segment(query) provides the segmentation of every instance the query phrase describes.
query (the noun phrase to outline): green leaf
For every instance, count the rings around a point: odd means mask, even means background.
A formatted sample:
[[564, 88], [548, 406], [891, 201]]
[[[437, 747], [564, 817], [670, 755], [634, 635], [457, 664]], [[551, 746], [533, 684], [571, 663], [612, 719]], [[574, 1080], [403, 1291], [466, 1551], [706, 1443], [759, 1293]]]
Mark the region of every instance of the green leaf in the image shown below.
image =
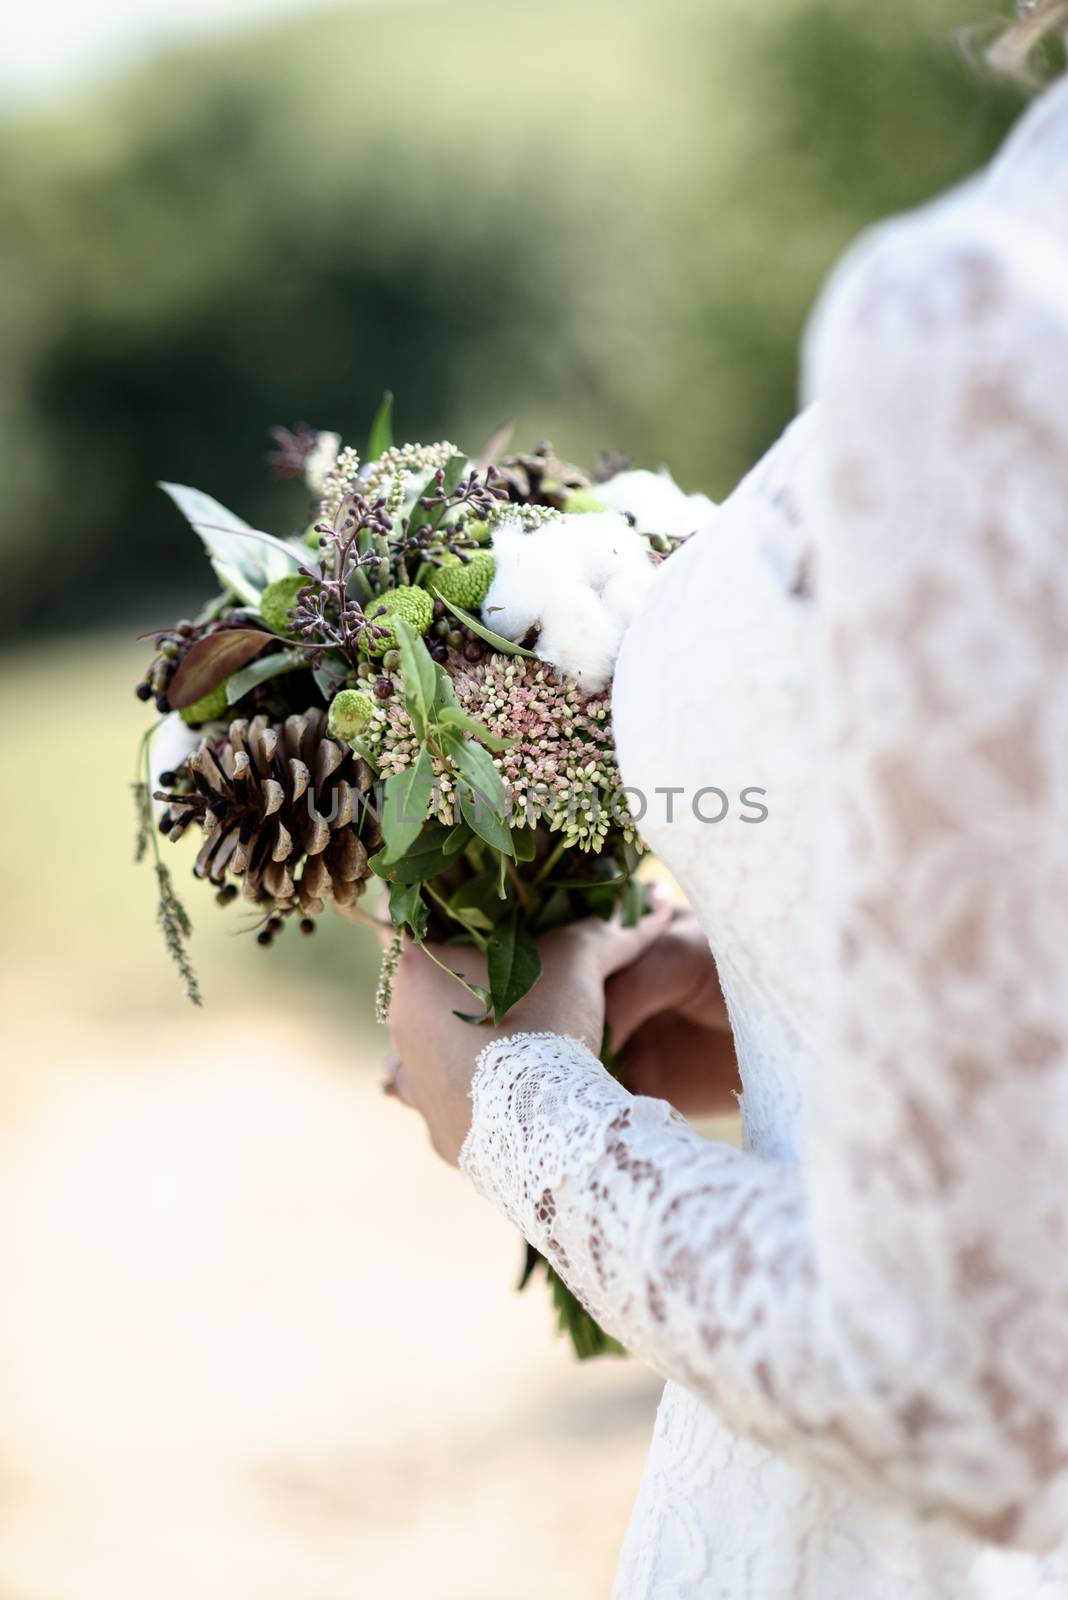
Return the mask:
[[275, 579], [297, 572], [301, 564], [302, 556], [281, 541], [250, 526], [211, 497], [188, 486], [162, 482], [160, 486], [191, 524], [203, 542], [220, 583], [247, 604], [257, 604], [263, 589]]
[[421, 896], [421, 887], [419, 882], [407, 885], [392, 885], [389, 901], [389, 913], [393, 926], [399, 928], [407, 926], [415, 939], [421, 941], [425, 935], [428, 921], [428, 909]]
[[450, 704], [444, 706], [438, 713], [438, 721], [442, 726], [457, 729], [480, 741], [488, 750], [500, 752], [510, 748], [516, 743], [513, 739], [500, 738], [492, 734], [479, 722], [456, 706]]
[[555, 889], [545, 900], [536, 919], [536, 931], [540, 935], [573, 921], [571, 902], [567, 891], [563, 889]]
[[385, 859], [387, 863], [399, 861], [422, 833], [435, 782], [429, 751], [424, 747], [414, 765], [388, 778], [384, 786], [384, 801], [380, 823], [385, 843]]
[[550, 1265], [546, 1262], [546, 1273], [553, 1304], [556, 1311], [559, 1331], [568, 1335], [577, 1359], [583, 1361], [606, 1355], [625, 1356], [627, 1352], [619, 1342], [603, 1330]]
[[625, 889], [625, 884], [622, 892], [619, 884], [606, 883], [600, 884], [588, 885], [583, 892], [583, 900], [586, 913], [607, 921], [611, 919], [622, 902]]
[[509, 803], [509, 794], [504, 781], [488, 753], [480, 746], [469, 740], [464, 740], [449, 736], [446, 741], [446, 748], [450, 761], [459, 775], [485, 803], [503, 819]]
[[515, 861], [525, 863], [535, 860], [537, 844], [535, 829], [525, 826], [515, 828], [512, 833]]
[[388, 389], [384, 394], [372, 423], [367, 445], [366, 458], [369, 462], [377, 461], [393, 444], [392, 424], [393, 404], [394, 396]]
[[448, 834], [442, 846], [444, 853], [449, 856], [454, 856], [462, 850], [470, 839], [470, 831], [465, 824], [461, 823], [455, 826]]
[[[482, 991], [478, 998], [484, 997], [485, 1011], [480, 1014], [470, 1014], [455, 1010], [451, 1013], [458, 1019], [472, 1025], [480, 1025], [487, 1021], [490, 1014], [489, 999], [488, 993]], [[472, 989], [479, 990], [480, 986], [476, 985], [469, 985]]]
[[448, 904], [449, 910], [457, 915], [466, 915], [472, 910], [477, 911], [491, 928], [500, 919], [499, 902], [496, 897], [497, 872], [495, 867], [482, 871], [466, 881], [449, 897]]
[[272, 641], [272, 635], [257, 629], [236, 628], [220, 630], [199, 639], [186, 654], [174, 675], [167, 690], [168, 703], [174, 711], [192, 705], [261, 653]]
[[447, 672], [439, 664], [435, 663], [436, 681], [436, 690], [433, 710], [436, 715], [446, 708], [456, 708], [458, 703], [452, 681]]
[[541, 974], [541, 961], [537, 946], [527, 928], [520, 922], [518, 908], [514, 908], [505, 922], [499, 925], [489, 943], [487, 953], [488, 977], [495, 1022], [500, 1024], [509, 1010], [531, 990]]
[[391, 883], [407, 884], [426, 881], [435, 878], [451, 864], [454, 858], [445, 854], [442, 846], [451, 831], [435, 820], [427, 823], [413, 845], [396, 861], [387, 858], [388, 852], [384, 849], [371, 858], [369, 864], [376, 875]]
[[446, 464], [443, 491], [446, 495], [452, 494], [458, 486], [468, 469], [468, 460], [463, 454], [455, 454], [449, 458]]
[[505, 856], [512, 856], [513, 848], [510, 830], [483, 800], [465, 787], [460, 790], [460, 804], [461, 814], [474, 833]]
[[436, 666], [422, 640], [403, 617], [395, 613], [391, 620], [401, 657], [401, 670], [406, 706], [418, 738], [423, 739], [437, 693]]
[[288, 649], [269, 656], [262, 656], [227, 680], [226, 692], [228, 704], [233, 705], [257, 685], [296, 668], [307, 666], [307, 655], [299, 649]]
[[500, 653], [532, 659], [537, 659], [534, 653], [494, 632], [466, 609], [451, 602], [443, 596], [437, 596], [459, 620], [485, 642], [489, 644]]
[[646, 909], [646, 895], [644, 886], [638, 878], [630, 877], [626, 883], [620, 900], [621, 920], [623, 928], [629, 929], [637, 926]]

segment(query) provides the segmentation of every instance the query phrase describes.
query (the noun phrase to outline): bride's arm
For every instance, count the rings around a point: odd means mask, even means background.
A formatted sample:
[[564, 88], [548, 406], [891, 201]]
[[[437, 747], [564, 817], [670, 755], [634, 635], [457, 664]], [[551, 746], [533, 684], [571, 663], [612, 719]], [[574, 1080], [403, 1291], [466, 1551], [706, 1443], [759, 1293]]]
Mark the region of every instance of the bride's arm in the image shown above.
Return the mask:
[[696, 1391], [734, 1427], [882, 1497], [897, 1498], [997, 1542], [1047, 1548], [1068, 1529], [1068, 688], [1068, 275], [1039, 239], [1006, 244], [1003, 226], [972, 205], [892, 226], [862, 248], [832, 288], [812, 341], [813, 387], [824, 405], [817, 599], [827, 623], [825, 856], [819, 876], [829, 940], [828, 1033], [811, 1065], [805, 1157], [798, 1172], [701, 1140], [663, 1104], [624, 1093], [584, 1048], [557, 1036], [505, 1038], [489, 1048], [477, 1077], [464, 1167], [545, 1253], [604, 1324], [634, 1350]]

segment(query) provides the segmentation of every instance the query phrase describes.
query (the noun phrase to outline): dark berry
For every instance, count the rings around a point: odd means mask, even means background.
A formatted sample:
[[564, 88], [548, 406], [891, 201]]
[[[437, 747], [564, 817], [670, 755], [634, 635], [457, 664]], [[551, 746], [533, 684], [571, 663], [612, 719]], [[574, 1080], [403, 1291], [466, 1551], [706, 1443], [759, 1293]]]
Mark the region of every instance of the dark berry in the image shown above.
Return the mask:
[[167, 713], [171, 709], [166, 694], [162, 693], [158, 693], [155, 697], [155, 703], [157, 710], [163, 713]]
[[139, 700], [143, 702], [147, 701], [151, 698], [153, 693], [151, 684], [145, 680], [136, 685], [135, 692]]
[[300, 920], [299, 927], [300, 933], [306, 937], [314, 934], [316, 930], [314, 920], [309, 917], [305, 917]]
[[443, 602], [439, 599], [434, 601], [433, 612], [433, 620], [438, 621], [444, 618], [446, 614], [446, 609]]
[[179, 634], [185, 636], [191, 634], [194, 630], [194, 625], [189, 619], [182, 619], [176, 624], [175, 631]]
[[174, 787], [177, 782], [177, 774], [170, 770], [159, 773], [159, 783], [161, 787], [168, 788]]
[[262, 947], [269, 947], [273, 941], [273, 935], [266, 927], [256, 935], [257, 943]]
[[448, 648], [444, 641], [437, 640], [430, 647], [429, 653], [434, 661], [441, 665], [447, 664], [448, 656]]
[[269, 920], [267, 924], [267, 930], [274, 934], [276, 934], [281, 931], [284, 925], [283, 920], [280, 916], [274, 914]]
[[463, 651], [464, 658], [468, 661], [474, 663], [480, 661], [483, 655], [483, 650], [481, 644], [474, 640], [472, 640], [465, 644]]
[[172, 819], [169, 811], [164, 811], [159, 818], [158, 823], [159, 832], [165, 835], [169, 832], [172, 825]]
[[236, 899], [238, 894], [238, 890], [236, 886], [231, 883], [220, 888], [217, 892], [215, 898], [217, 903], [221, 906], [226, 906]]
[[391, 679], [387, 677], [379, 677], [376, 681], [374, 687], [374, 692], [376, 697], [382, 700], [386, 700], [392, 697], [394, 691]]

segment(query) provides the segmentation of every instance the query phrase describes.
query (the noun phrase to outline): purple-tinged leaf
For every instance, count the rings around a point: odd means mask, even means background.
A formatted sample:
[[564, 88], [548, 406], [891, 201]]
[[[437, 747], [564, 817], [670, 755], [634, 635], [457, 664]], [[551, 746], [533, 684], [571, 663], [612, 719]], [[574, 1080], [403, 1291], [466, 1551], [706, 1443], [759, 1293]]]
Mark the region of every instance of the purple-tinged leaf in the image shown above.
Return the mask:
[[224, 629], [205, 636], [194, 644], [185, 656], [171, 681], [167, 696], [171, 708], [178, 710], [192, 705], [261, 653], [266, 646], [274, 642], [274, 635], [255, 629]]

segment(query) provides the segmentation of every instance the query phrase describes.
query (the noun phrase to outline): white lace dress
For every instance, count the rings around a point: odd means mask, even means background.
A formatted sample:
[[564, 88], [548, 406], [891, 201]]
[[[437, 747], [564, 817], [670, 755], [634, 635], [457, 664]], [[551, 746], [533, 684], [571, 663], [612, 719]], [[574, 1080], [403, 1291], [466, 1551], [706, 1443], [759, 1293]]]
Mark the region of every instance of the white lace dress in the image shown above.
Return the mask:
[[[805, 351], [809, 408], [706, 528], [664, 566], [619, 658], [614, 705], [625, 781], [649, 796], [645, 835], [688, 892], [718, 960], [744, 1078], [744, 1153], [704, 1140], [662, 1102], [630, 1096], [573, 1040], [522, 1035], [491, 1047], [478, 1071], [464, 1169], [548, 1257], [605, 1326], [669, 1379], [614, 1593], [618, 1600], [990, 1600], [1068, 1595], [1068, 1233], [1068, 82], [1033, 107], [990, 172], [932, 207], [867, 237], [834, 276]], [[722, 823], [699, 822], [690, 801], [712, 785], [731, 798]], [[767, 820], [746, 823], [736, 798], [745, 787], [766, 789]]]

